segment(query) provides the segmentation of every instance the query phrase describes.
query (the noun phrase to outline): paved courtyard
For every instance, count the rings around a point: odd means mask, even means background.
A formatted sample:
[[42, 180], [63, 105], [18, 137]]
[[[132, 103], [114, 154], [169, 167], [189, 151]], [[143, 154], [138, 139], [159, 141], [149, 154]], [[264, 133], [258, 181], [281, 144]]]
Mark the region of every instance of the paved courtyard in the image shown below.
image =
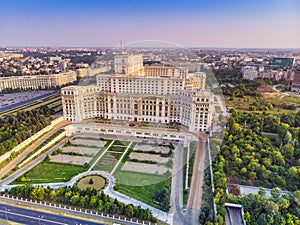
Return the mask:
[[59, 155], [50, 156], [51, 162], [65, 163], [68, 164], [84, 165], [85, 163], [89, 163], [92, 159], [92, 157], [79, 156], [75, 156], [59, 154]]
[[146, 144], [145, 144], [140, 143], [135, 146], [134, 150], [139, 151], [153, 151], [158, 153], [162, 153], [164, 154], [168, 153], [170, 149], [167, 147], [154, 145]]
[[62, 148], [62, 152], [67, 153], [75, 153], [82, 154], [93, 155], [97, 154], [99, 150], [97, 148], [93, 148], [77, 146], [67, 146]]
[[156, 154], [152, 154], [142, 153], [132, 152], [130, 155], [130, 159], [144, 160], [148, 160], [159, 163], [167, 163], [169, 159], [170, 158], [165, 157], [161, 157], [161, 156]]
[[82, 139], [76, 138], [78, 139], [72, 139], [71, 142], [72, 144], [79, 145], [93, 146], [98, 147], [103, 147], [106, 143], [106, 141], [97, 140], [87, 139]]
[[161, 175], [167, 172], [168, 170], [168, 168], [164, 166], [155, 164], [138, 163], [134, 162], [126, 162], [122, 168], [122, 170], [128, 171], [141, 172], [153, 174], [159, 174]]

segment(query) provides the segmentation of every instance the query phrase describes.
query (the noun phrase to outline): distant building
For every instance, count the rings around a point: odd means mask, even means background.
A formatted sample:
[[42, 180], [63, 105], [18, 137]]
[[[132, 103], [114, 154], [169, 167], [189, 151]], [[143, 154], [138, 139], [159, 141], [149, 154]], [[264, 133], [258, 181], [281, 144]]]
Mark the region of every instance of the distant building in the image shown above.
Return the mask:
[[254, 80], [258, 78], [258, 72], [256, 67], [254, 66], [244, 66], [242, 69], [242, 71], [243, 79]]
[[90, 76], [94, 76], [99, 74], [104, 73], [111, 71], [111, 66], [107, 65], [108, 66], [102, 66], [93, 68], [93, 67], [84, 68], [80, 68], [76, 70], [77, 74], [77, 76], [81, 77]]
[[58, 65], [60, 69], [63, 69], [61, 70], [65, 71], [68, 65], [66, 61], [60, 61]]
[[259, 69], [259, 73], [262, 72], [266, 71], [264, 70], [266, 69], [262, 66], [260, 66]]
[[114, 59], [115, 72], [118, 74], [122, 74], [137, 75], [141, 73], [143, 69], [143, 60], [142, 55], [135, 55], [123, 54], [119, 54], [121, 55], [116, 55]]
[[26, 90], [30, 89], [34, 90], [39, 89], [43, 89], [59, 87], [72, 83], [77, 80], [77, 75], [75, 71], [72, 71], [64, 73], [49, 75], [42, 75], [22, 76], [18, 76], [4, 77], [0, 78], [0, 91], [2, 91], [6, 89], [13, 89], [11, 90], [17, 89]]
[[188, 69], [185, 67], [182, 68], [176, 67], [173, 66], [160, 63], [148, 63], [150, 64], [145, 64], [144, 70], [145, 74], [145, 76], [161, 76], [170, 77], [174, 76], [179, 77], [186, 77], [187, 73], [188, 73]]
[[50, 57], [49, 60], [52, 61], [60, 61], [63, 59], [61, 57], [57, 56], [53, 57]]
[[87, 69], [85, 68], [80, 68], [76, 70], [76, 72], [78, 77], [83, 77], [87, 76]]
[[294, 58], [273, 58], [272, 63], [272, 65], [283, 66], [294, 66]]
[[291, 88], [292, 91], [300, 91], [300, 70], [296, 70], [294, 76], [294, 77]]

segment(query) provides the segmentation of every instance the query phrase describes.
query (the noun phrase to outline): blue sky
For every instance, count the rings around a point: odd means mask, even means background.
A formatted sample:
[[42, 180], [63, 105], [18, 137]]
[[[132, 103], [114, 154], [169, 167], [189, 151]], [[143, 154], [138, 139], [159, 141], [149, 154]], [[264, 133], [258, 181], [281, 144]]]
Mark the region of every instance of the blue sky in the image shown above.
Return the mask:
[[240, 47], [273, 48], [300, 48], [300, 0], [213, 0], [208, 1], [194, 0], [171, 1], [167, 0], [89, 0], [82, 1], [72, 0], [0, 0], [0, 46], [110, 46], [117, 46], [122, 39], [124, 43], [143, 40], [160, 40], [173, 42], [188, 47]]

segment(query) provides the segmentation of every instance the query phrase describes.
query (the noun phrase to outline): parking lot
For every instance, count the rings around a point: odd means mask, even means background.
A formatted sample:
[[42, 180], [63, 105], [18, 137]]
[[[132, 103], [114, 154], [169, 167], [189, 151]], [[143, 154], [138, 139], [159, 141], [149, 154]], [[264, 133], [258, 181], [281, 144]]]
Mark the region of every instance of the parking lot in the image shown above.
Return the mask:
[[36, 91], [26, 91], [13, 93], [5, 94], [2, 96], [0, 96], [0, 112], [2, 112], [21, 106], [49, 96], [55, 93], [57, 91], [51, 90], [38, 90]]

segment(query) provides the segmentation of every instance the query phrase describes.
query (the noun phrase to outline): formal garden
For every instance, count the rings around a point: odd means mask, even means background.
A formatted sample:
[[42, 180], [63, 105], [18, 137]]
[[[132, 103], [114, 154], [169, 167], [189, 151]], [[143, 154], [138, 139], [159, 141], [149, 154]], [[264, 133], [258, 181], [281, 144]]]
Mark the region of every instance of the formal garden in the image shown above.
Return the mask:
[[[33, 184], [56, 183], [66, 182], [70, 180], [75, 176], [89, 170], [99, 170], [111, 173], [116, 177], [117, 181], [115, 188], [119, 192], [162, 210], [168, 211], [170, 206], [171, 183], [172, 159], [175, 146], [171, 144], [140, 143], [120, 140], [112, 140], [96, 137], [88, 137], [83, 135], [79, 135], [73, 137], [60, 147], [55, 149], [40, 163], [11, 183], [14, 184]], [[100, 190], [107, 185], [107, 181], [98, 176], [91, 178], [84, 178], [75, 184], [81, 189], [90, 188], [94, 188]]]

